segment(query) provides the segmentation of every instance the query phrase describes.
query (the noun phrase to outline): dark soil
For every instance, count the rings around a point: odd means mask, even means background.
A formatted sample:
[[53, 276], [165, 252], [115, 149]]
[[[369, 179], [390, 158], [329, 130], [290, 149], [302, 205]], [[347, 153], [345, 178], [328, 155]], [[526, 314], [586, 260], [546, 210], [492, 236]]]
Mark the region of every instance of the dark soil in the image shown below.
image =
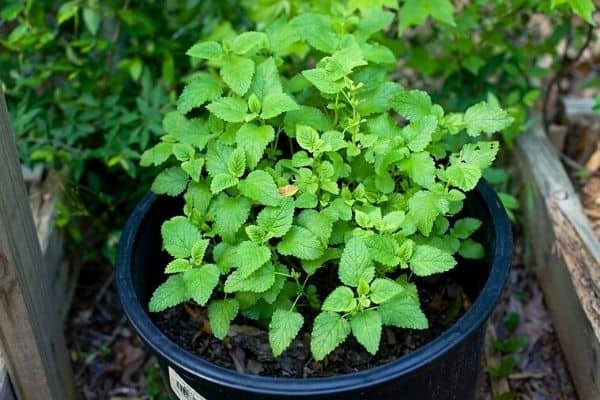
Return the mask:
[[[237, 319], [228, 336], [223, 342], [211, 336], [205, 309], [191, 303], [181, 305], [153, 316], [155, 323], [171, 340], [190, 352], [217, 365], [242, 372], [259, 375], [285, 377], [321, 377], [355, 372], [390, 362], [412, 351], [439, 336], [459, 317], [466, 311], [470, 304], [465, 292], [452, 275], [417, 281], [422, 307], [429, 320], [430, 329], [422, 331], [384, 327], [380, 349], [376, 355], [372, 356], [355, 340], [351, 337], [322, 362], [316, 362], [311, 357], [309, 344], [310, 340], [309, 331], [302, 331], [286, 352], [276, 360], [270, 351], [267, 331], [254, 321]], [[441, 294], [439, 288], [447, 288]], [[305, 326], [313, 326], [310, 320]]]

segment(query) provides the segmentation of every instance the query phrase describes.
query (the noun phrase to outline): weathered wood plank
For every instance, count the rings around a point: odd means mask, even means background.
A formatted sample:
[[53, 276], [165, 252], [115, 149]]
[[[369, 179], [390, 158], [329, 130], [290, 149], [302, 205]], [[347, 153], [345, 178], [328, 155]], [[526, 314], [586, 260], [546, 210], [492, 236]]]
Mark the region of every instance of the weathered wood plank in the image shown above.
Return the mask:
[[600, 399], [600, 325], [600, 245], [586, 218], [576, 193], [553, 147], [544, 133], [540, 124], [536, 121], [530, 131], [519, 139], [515, 154], [524, 187], [523, 207], [528, 253], [534, 260], [537, 275], [545, 295], [545, 300], [553, 320], [565, 357], [581, 399]]
[[48, 283], [42, 278], [44, 265], [43, 258], [37, 238], [32, 216], [12, 133], [3, 93], [0, 90], [0, 158], [2, 165], [0, 172], [0, 340], [3, 357], [7, 364], [13, 388], [20, 400], [35, 400], [39, 399], [60, 400], [68, 400], [76, 398], [75, 386], [62, 328], [62, 316], [58, 316], [48, 299], [52, 296]]

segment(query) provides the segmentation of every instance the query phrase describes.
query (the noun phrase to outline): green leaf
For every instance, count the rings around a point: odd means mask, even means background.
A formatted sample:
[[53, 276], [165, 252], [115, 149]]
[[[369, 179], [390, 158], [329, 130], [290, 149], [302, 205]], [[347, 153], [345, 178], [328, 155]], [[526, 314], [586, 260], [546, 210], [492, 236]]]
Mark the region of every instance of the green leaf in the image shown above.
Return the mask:
[[99, 29], [100, 25], [102, 21], [102, 17], [99, 10], [97, 8], [87, 7], [83, 7], [83, 19], [86, 27], [90, 33], [94, 36], [96, 35]]
[[192, 268], [192, 264], [186, 259], [175, 259], [168, 263], [166, 268], [165, 271], [166, 274], [170, 274], [184, 272], [191, 269]]
[[188, 174], [179, 167], [171, 167], [160, 172], [156, 177], [152, 185], [151, 190], [157, 194], [165, 194], [171, 196], [176, 196], [181, 194], [186, 188], [189, 182]]
[[186, 258], [191, 256], [193, 247], [201, 238], [199, 229], [194, 226], [188, 219], [182, 216], [176, 216], [163, 223], [161, 229], [161, 234], [165, 250], [174, 257], [179, 258]]
[[198, 158], [194, 159], [188, 161], [182, 162], [181, 167], [195, 182], [199, 181], [203, 165], [204, 165], [204, 158]]
[[429, 116], [421, 117], [415, 120], [410, 124], [403, 128], [402, 132], [408, 147], [414, 152], [421, 152], [431, 143], [433, 134], [437, 127], [437, 119], [433, 116]]
[[320, 139], [318, 134], [316, 130], [309, 126], [299, 124], [296, 127], [296, 139], [300, 147], [312, 153], [318, 151], [319, 147]]
[[592, 0], [551, 0], [551, 6], [553, 9], [558, 6], [562, 4], [568, 4], [575, 13], [588, 23], [592, 25], [596, 25], [593, 19], [593, 14], [596, 8]]
[[325, 249], [321, 241], [310, 231], [304, 227], [296, 226], [292, 226], [282, 239], [277, 248], [278, 252], [283, 255], [292, 255], [303, 260], [313, 260], [319, 258], [323, 253]]
[[251, 207], [251, 204], [249, 200], [243, 197], [236, 197], [220, 196], [214, 201], [212, 209], [215, 216], [215, 222], [214, 229], [225, 241], [230, 242], [234, 240], [236, 233], [248, 218]]
[[341, 80], [336, 81], [330, 78], [326, 71], [320, 68], [311, 69], [302, 71], [302, 75], [316, 87], [320, 91], [327, 94], [336, 94], [343, 90], [346, 84]]
[[482, 224], [480, 220], [473, 218], [468, 217], [457, 220], [454, 225], [450, 232], [451, 235], [459, 239], [466, 239], [470, 237]]
[[281, 201], [281, 197], [278, 191], [278, 189], [271, 175], [264, 171], [260, 170], [254, 170], [247, 177], [238, 184], [238, 189], [240, 190], [241, 194], [264, 205], [271, 206], [278, 206]]
[[453, 5], [451, 0], [431, 0], [427, 1], [415, 0], [406, 0], [406, 1], [399, 11], [399, 16], [398, 33], [401, 34], [407, 27], [415, 25], [422, 25], [426, 20], [430, 16], [436, 20], [452, 26], [456, 26], [453, 15]]
[[173, 144], [169, 143], [162, 142], [149, 149], [144, 152], [141, 157], [140, 162], [140, 166], [147, 167], [153, 165], [158, 166], [164, 163], [172, 154]]
[[373, 279], [375, 271], [368, 248], [362, 239], [355, 236], [347, 242], [341, 257], [338, 271], [340, 280], [347, 286], [356, 287], [361, 279], [369, 282]]
[[417, 245], [409, 262], [411, 270], [418, 276], [427, 276], [438, 273], [445, 272], [453, 268], [457, 264], [456, 261], [452, 255], [435, 247], [427, 245]]
[[274, 356], [277, 357], [283, 353], [288, 348], [292, 341], [297, 335], [304, 323], [304, 318], [300, 313], [293, 311], [288, 311], [279, 309], [274, 312], [269, 327], [269, 342]]
[[460, 247], [458, 251], [459, 255], [465, 258], [470, 259], [482, 259], [485, 255], [485, 249], [480, 243], [476, 242], [471, 239], [461, 241]]
[[400, 328], [417, 329], [426, 329], [429, 327], [427, 318], [421, 309], [418, 300], [410, 296], [398, 296], [380, 305], [378, 311], [382, 319], [383, 324]]
[[431, 112], [432, 103], [430, 97], [426, 92], [419, 90], [409, 90], [411, 91], [404, 90], [399, 93], [393, 101], [394, 109], [401, 115], [411, 121], [420, 119], [429, 116]]
[[335, 289], [329, 294], [323, 303], [321, 308], [323, 311], [342, 312], [349, 312], [355, 310], [357, 306], [357, 302], [355, 298], [352, 290], [348, 287], [342, 286]]
[[239, 303], [234, 299], [227, 299], [223, 300], [212, 300], [208, 306], [208, 315], [212, 331], [214, 336], [221, 340], [225, 338], [229, 332], [231, 323], [237, 315], [239, 310]]
[[193, 246], [191, 252], [191, 262], [195, 265], [200, 265], [204, 257], [209, 244], [209, 239], [201, 239], [196, 242]]
[[339, 315], [333, 312], [323, 311], [315, 318], [311, 335], [311, 351], [316, 361], [321, 361], [338, 346], [345, 341], [351, 330], [350, 323]]
[[221, 67], [220, 74], [224, 81], [237, 95], [242, 96], [248, 91], [254, 74], [255, 66], [254, 61], [251, 59], [234, 55], [230, 55], [224, 59], [224, 65]]
[[207, 264], [199, 268], [194, 268], [183, 273], [183, 277], [190, 298], [200, 305], [205, 305], [211, 296], [214, 289], [219, 281], [219, 270], [217, 266], [212, 264]]
[[168, 277], [166, 281], [159, 286], [152, 295], [149, 305], [149, 312], [160, 312], [168, 308], [173, 307], [186, 301], [190, 298], [188, 294], [185, 282], [183, 278], [182, 274], [176, 274]]
[[303, 13], [294, 18], [291, 23], [300, 33], [303, 39], [307, 41], [311, 46], [320, 51], [327, 53], [331, 53], [336, 49], [338, 41], [337, 36], [332, 27], [331, 20], [327, 16], [308, 13]]
[[483, 170], [488, 168], [492, 165], [499, 150], [499, 143], [496, 141], [481, 141], [477, 143], [469, 143], [464, 145], [461, 151], [460, 159], [466, 163], [475, 165]]
[[266, 234], [266, 238], [281, 237], [285, 235], [288, 232], [292, 225], [294, 213], [294, 202], [289, 198], [281, 201], [281, 205], [278, 207], [266, 207], [258, 214], [257, 219], [258, 226], [262, 228]]
[[186, 208], [186, 214], [192, 214], [193, 210], [203, 215], [207, 211], [212, 197], [207, 183], [205, 182], [198, 183], [192, 182], [188, 187], [188, 191], [184, 194], [184, 198], [186, 203], [185, 210]]
[[419, 231], [425, 236], [429, 236], [432, 230], [434, 222], [437, 216], [448, 211], [449, 207], [448, 200], [436, 193], [425, 190], [422, 190], [415, 193], [408, 201], [409, 209], [407, 214], [407, 218], [415, 223]]
[[262, 158], [267, 145], [274, 139], [274, 130], [272, 126], [268, 125], [259, 126], [248, 123], [241, 126], [239, 130], [236, 133], [236, 143], [243, 148], [246, 154], [246, 159], [248, 168], [251, 169], [255, 168], [258, 163]]
[[207, 105], [208, 110], [217, 117], [228, 122], [244, 122], [247, 114], [247, 103], [243, 99], [236, 97], [224, 97], [214, 101]]
[[258, 50], [270, 47], [267, 35], [265, 33], [253, 31], [248, 31], [240, 34], [236, 36], [232, 43], [232, 50], [236, 53], [240, 55], [244, 55], [248, 53], [256, 52]]
[[351, 318], [350, 323], [353, 334], [359, 343], [372, 355], [376, 354], [378, 350], [382, 331], [382, 323], [381, 318], [378, 312], [374, 310], [365, 310], [356, 314]]
[[58, 24], [60, 25], [72, 18], [76, 15], [79, 8], [79, 1], [68, 1], [63, 3], [58, 10], [57, 19]]
[[508, 113], [495, 103], [487, 101], [483, 101], [468, 108], [464, 115], [464, 122], [467, 132], [470, 136], [477, 136], [483, 133], [491, 134], [502, 130], [510, 126], [514, 120]]
[[391, 267], [399, 265], [402, 260], [397, 255], [399, 250], [399, 246], [395, 239], [387, 235], [373, 235], [366, 238], [365, 241], [371, 256], [374, 260], [386, 266]]
[[206, 168], [210, 176], [215, 176], [219, 174], [229, 174], [229, 171], [227, 167], [227, 163], [233, 151], [231, 147], [223, 145], [219, 142], [212, 142], [208, 147], [206, 154]]
[[388, 301], [394, 297], [400, 294], [404, 291], [403, 287], [394, 281], [389, 279], [378, 278], [373, 281], [370, 286], [370, 292], [371, 290], [370, 299], [376, 304], [380, 304], [384, 303]]
[[282, 87], [278, 71], [274, 61], [273, 57], [270, 57], [257, 66], [253, 81], [250, 88], [250, 92], [253, 93], [262, 101], [267, 94], [273, 92], [282, 92]]
[[227, 167], [230, 174], [238, 178], [242, 176], [246, 168], [246, 159], [244, 149], [240, 148], [236, 148], [230, 156], [227, 162]]
[[231, 264], [231, 266], [237, 269], [241, 278], [246, 278], [262, 267], [271, 257], [271, 251], [267, 246], [261, 245], [251, 241], [242, 242], [234, 248], [228, 260]]
[[464, 191], [470, 191], [477, 185], [482, 175], [482, 170], [478, 166], [461, 162], [450, 166], [446, 169], [445, 174], [447, 180], [449, 184], [457, 187]]
[[436, 170], [434, 161], [429, 152], [420, 152], [416, 153], [412, 153], [409, 159], [403, 160], [398, 165], [401, 170], [405, 171], [412, 180], [419, 185], [425, 188], [429, 188], [435, 183], [436, 177]]
[[238, 182], [238, 178], [235, 177], [228, 174], [223, 173], [219, 173], [212, 178], [210, 189], [213, 194], [217, 194], [226, 189], [235, 186]]
[[257, 293], [263, 293], [270, 289], [275, 284], [275, 271], [274, 266], [270, 263], [266, 263], [266, 264], [249, 276], [244, 278], [242, 273], [239, 269], [230, 274], [225, 283], [224, 288], [225, 293], [232, 293], [241, 291], [245, 291]]
[[200, 107], [208, 101], [212, 101], [218, 99], [222, 94], [222, 89], [220, 83], [212, 76], [206, 73], [202, 73], [187, 84], [185, 86], [177, 101], [177, 110], [184, 114], [197, 107]]
[[333, 220], [329, 216], [323, 213], [320, 213], [315, 210], [304, 210], [298, 217], [297, 224], [306, 228], [316, 235], [326, 247], [332, 232]]
[[394, 14], [389, 11], [385, 11], [378, 7], [374, 7], [365, 12], [364, 11], [362, 18], [360, 18], [356, 29], [355, 34], [359, 37], [366, 39], [390, 25], [394, 18]]
[[401, 228], [403, 223], [405, 219], [405, 213], [402, 211], [392, 211], [387, 214], [383, 217], [382, 221], [379, 227], [376, 228], [382, 232], [387, 233], [391, 233], [395, 232]]
[[192, 46], [186, 53], [189, 57], [213, 60], [217, 59], [223, 56], [223, 50], [220, 44], [213, 41], [204, 42], [198, 43]]
[[264, 119], [269, 119], [277, 116], [285, 112], [295, 110], [299, 108], [298, 104], [288, 95], [284, 93], [280, 92], [270, 92], [263, 98], [261, 118]]

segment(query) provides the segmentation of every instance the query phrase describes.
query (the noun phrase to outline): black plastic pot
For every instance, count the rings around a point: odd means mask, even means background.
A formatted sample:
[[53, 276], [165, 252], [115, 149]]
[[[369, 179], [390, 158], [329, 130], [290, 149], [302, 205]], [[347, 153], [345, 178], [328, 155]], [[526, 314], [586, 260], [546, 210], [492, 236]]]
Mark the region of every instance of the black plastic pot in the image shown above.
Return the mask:
[[162, 271], [166, 261], [161, 251], [160, 225], [163, 221], [181, 210], [181, 204], [176, 200], [148, 195], [139, 204], [131, 216], [123, 233], [118, 254], [116, 275], [118, 291], [125, 312], [134, 328], [156, 356], [173, 399], [193, 400], [326, 399], [354, 400], [375, 399], [379, 400], [394, 399], [442, 400], [449, 399], [466, 400], [474, 397], [477, 377], [481, 367], [479, 361], [484, 339], [485, 323], [500, 297], [508, 275], [511, 263], [512, 238], [509, 221], [497, 196], [487, 183], [481, 182], [475, 191], [469, 194], [465, 204], [464, 214], [484, 220], [478, 239], [486, 246], [487, 261], [483, 264], [462, 262], [453, 272], [472, 300], [476, 299], [469, 310], [442, 335], [411, 353], [385, 365], [354, 373], [334, 377], [301, 379], [261, 377], [243, 374], [214, 365], [186, 351], [167, 338], [153, 323], [148, 315], [147, 304], [153, 291], [164, 278]]

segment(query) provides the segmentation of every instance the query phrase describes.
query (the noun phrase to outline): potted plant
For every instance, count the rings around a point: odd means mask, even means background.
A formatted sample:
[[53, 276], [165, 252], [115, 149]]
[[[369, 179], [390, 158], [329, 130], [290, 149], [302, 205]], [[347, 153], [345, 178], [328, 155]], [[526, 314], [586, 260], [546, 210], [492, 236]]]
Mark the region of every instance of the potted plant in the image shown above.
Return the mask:
[[[485, 323], [503, 288], [511, 260], [511, 229], [496, 194], [481, 180], [482, 171], [493, 163], [499, 144], [485, 137], [505, 128], [512, 121], [492, 97], [459, 113], [447, 113], [423, 91], [404, 89], [387, 76], [396, 63], [391, 51], [369, 38], [392, 21], [388, 13], [376, 8], [360, 18], [353, 14], [340, 26], [325, 15], [302, 14], [289, 21], [277, 20], [262, 32], [250, 31], [221, 40], [198, 43], [187, 52], [202, 69], [191, 77], [178, 100], [178, 109], [165, 115], [162, 141], [142, 155], [142, 165], [165, 165], [153, 184], [154, 193], [141, 201], [124, 230], [117, 260], [117, 285], [125, 311], [135, 329], [155, 353], [174, 399], [370, 399], [374, 398], [465, 399], [473, 396]], [[437, 336], [428, 338], [413, 352], [392, 342], [409, 330], [427, 330], [431, 319], [437, 320]], [[264, 358], [256, 376], [226, 368], [244, 369], [244, 355], [233, 356], [241, 336]], [[427, 305], [439, 294], [459, 291], [457, 311], [423, 312], [423, 287], [427, 287]], [[202, 338], [211, 355], [196, 356], [193, 342]], [[197, 316], [185, 322], [184, 311]], [[464, 313], [465, 297], [473, 301]], [[191, 323], [194, 337], [185, 336]]]

